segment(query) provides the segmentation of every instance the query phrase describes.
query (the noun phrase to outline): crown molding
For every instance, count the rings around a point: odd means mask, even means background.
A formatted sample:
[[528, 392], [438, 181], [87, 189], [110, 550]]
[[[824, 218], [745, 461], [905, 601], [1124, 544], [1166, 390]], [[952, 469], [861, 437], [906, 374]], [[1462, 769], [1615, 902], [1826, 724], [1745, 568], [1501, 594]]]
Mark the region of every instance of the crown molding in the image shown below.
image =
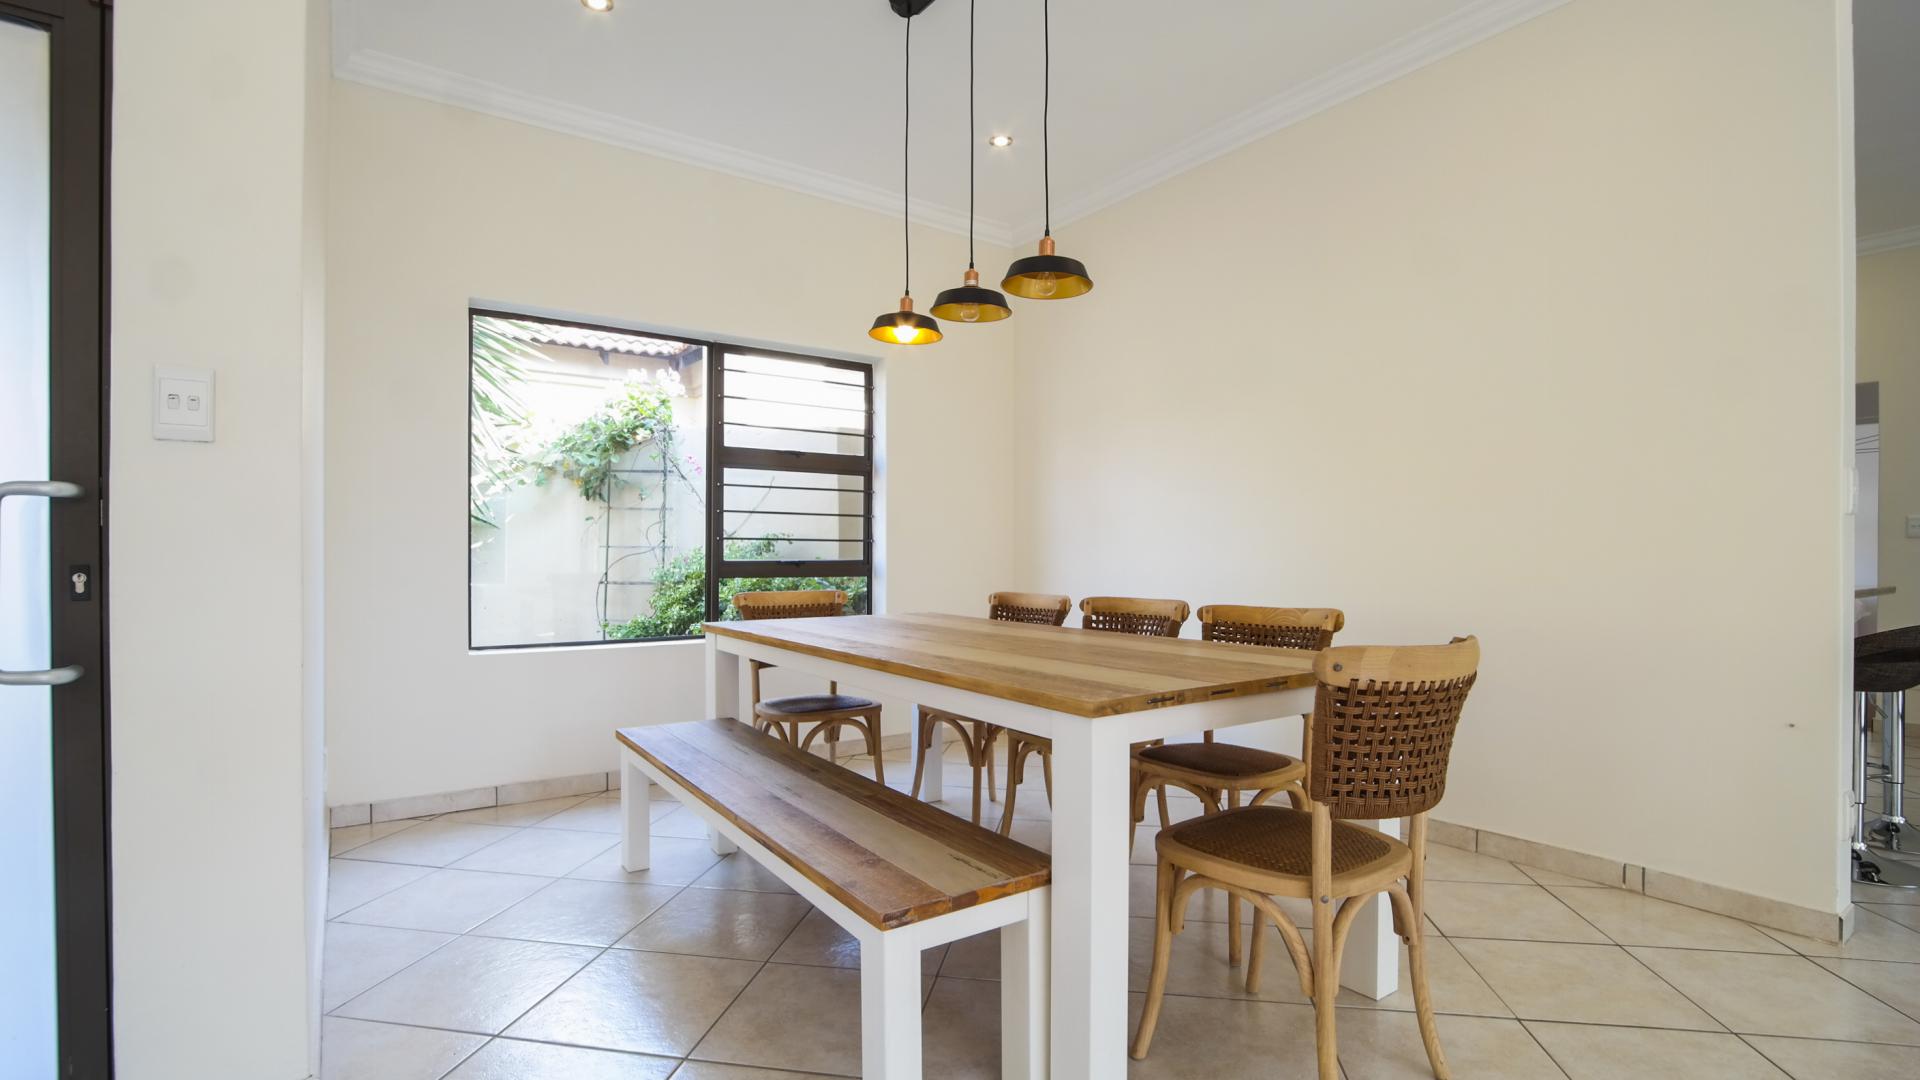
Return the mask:
[[1858, 238], [1856, 245], [1856, 256], [1862, 257], [1914, 246], [1920, 246], [1920, 226], [1906, 228], [1879, 233]]
[[[901, 214], [901, 198], [897, 192], [576, 104], [534, 95], [376, 50], [364, 49], [337, 35], [335, 74], [338, 78], [640, 152], [892, 216]], [[966, 236], [967, 211], [914, 198], [910, 214], [916, 223]], [[981, 217], [974, 228], [980, 241], [1009, 248], [1013, 231], [1007, 223]]]
[[[1163, 154], [1134, 167], [1085, 194], [1065, 201], [1053, 216], [1055, 225], [1079, 220], [1250, 143], [1284, 129], [1570, 2], [1566, 0], [1477, 0], [1461, 10], [1331, 70], [1193, 135]], [[1036, 219], [1019, 228], [1019, 236], [1038, 235], [1043, 225]]]

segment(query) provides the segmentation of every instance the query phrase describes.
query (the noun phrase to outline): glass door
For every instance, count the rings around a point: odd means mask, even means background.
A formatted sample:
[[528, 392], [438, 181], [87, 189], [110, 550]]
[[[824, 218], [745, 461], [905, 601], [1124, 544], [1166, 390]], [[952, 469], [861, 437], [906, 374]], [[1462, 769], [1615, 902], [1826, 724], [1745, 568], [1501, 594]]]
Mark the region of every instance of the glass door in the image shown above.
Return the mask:
[[99, 8], [82, 0], [0, 0], [0, 974], [0, 1075], [26, 1077], [110, 1076], [106, 880], [103, 497], [101, 441], [105, 21]]

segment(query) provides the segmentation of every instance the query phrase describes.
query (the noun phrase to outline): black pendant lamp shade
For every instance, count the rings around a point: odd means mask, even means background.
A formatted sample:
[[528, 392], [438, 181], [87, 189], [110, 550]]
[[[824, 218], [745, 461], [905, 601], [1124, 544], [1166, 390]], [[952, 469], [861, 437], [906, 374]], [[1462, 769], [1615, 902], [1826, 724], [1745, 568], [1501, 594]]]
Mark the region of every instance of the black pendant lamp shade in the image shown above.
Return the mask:
[[914, 312], [910, 286], [910, 74], [912, 17], [932, 1], [896, 0], [891, 6], [906, 20], [903, 74], [903, 271], [908, 279], [897, 310], [886, 312], [877, 317], [869, 331], [869, 338], [893, 345], [920, 345], [938, 342], [943, 336], [936, 321], [928, 316]]
[[1083, 263], [1078, 260], [1058, 255], [1050, 228], [1050, 149], [1049, 126], [1050, 102], [1050, 2], [1043, 1], [1043, 196], [1045, 212], [1045, 227], [1036, 255], [1014, 260], [1001, 284], [1006, 292], [1026, 299], [1049, 300], [1065, 299], [1084, 295], [1094, 287]]
[[974, 0], [969, 2], [969, 117], [968, 134], [969, 156], [969, 264], [960, 287], [946, 289], [939, 293], [930, 312], [940, 318], [963, 323], [989, 322], [1003, 320], [1013, 314], [1004, 296], [998, 291], [980, 286], [980, 278], [974, 263], [974, 160], [977, 141], [974, 125]]

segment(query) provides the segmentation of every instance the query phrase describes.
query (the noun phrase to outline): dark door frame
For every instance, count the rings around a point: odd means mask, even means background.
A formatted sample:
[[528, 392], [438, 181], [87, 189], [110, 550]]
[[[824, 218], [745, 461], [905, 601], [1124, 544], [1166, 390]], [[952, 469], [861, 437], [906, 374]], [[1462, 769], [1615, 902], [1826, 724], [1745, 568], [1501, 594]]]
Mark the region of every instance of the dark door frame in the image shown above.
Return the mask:
[[110, 0], [0, 0], [0, 18], [41, 28], [51, 35], [50, 327], [50, 478], [81, 484], [84, 497], [49, 502], [50, 588], [67, 579], [73, 566], [89, 566], [89, 600], [60, 599], [64, 591], [53, 592], [51, 654], [54, 666], [78, 664], [86, 670], [78, 681], [52, 689], [52, 763], [59, 1077], [88, 1080], [112, 1076], [106, 568], [107, 301]]

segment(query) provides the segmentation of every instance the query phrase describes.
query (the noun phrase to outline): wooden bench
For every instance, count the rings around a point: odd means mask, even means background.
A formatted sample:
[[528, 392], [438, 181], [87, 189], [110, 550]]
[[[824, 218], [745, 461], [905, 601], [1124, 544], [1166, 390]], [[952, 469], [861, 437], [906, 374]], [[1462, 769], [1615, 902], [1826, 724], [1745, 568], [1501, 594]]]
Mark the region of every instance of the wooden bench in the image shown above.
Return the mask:
[[649, 866], [649, 780], [663, 788], [855, 937], [861, 945], [862, 1077], [910, 1080], [921, 1075], [922, 950], [997, 928], [1001, 931], [1002, 1076], [1038, 1080], [1048, 1071], [1048, 887], [1051, 863], [1046, 855], [727, 719], [618, 730], [622, 750], [623, 866], [633, 872]]

